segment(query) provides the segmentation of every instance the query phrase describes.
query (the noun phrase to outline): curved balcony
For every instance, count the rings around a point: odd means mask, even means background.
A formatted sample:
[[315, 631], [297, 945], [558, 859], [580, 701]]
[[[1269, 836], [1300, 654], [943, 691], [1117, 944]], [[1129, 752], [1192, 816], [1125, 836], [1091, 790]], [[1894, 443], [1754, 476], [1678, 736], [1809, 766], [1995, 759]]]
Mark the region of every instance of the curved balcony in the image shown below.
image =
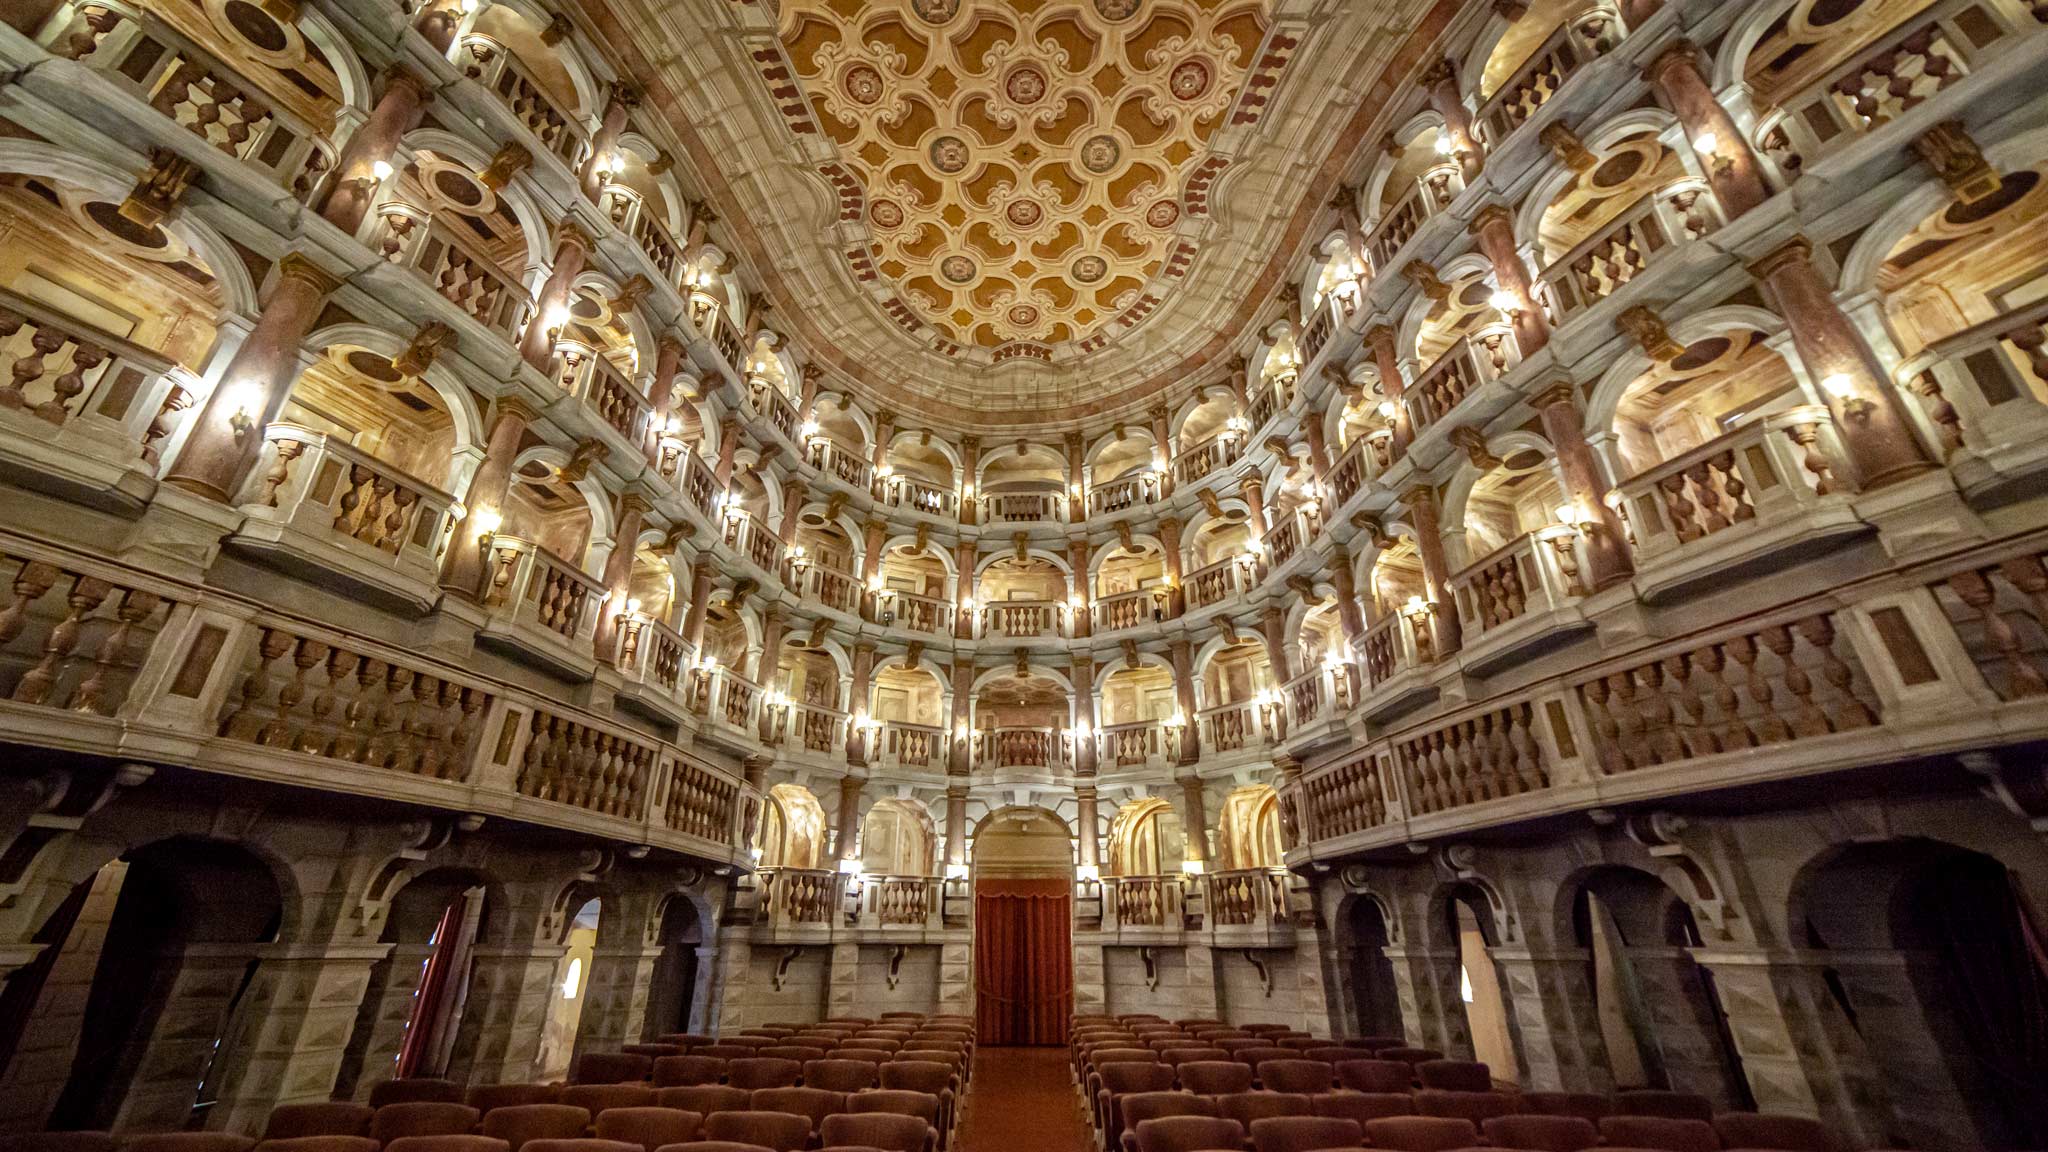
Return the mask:
[[389, 201], [380, 206], [366, 243], [390, 264], [411, 270], [461, 313], [508, 342], [516, 342], [530, 318], [532, 301], [524, 286], [466, 240], [418, 208]]
[[1614, 49], [1623, 30], [1613, 6], [1602, 3], [1572, 17], [1554, 31], [1536, 52], [1481, 105], [1474, 120], [1489, 150], [1499, 150], [1519, 127], [1531, 120], [1560, 93], [1567, 83], [1592, 61]]
[[506, 535], [493, 535], [480, 545], [487, 550], [486, 590], [482, 600], [488, 614], [478, 636], [496, 641], [519, 656], [579, 679], [587, 679], [595, 667], [592, 647], [598, 610], [607, 592], [600, 581], [533, 542]]
[[1614, 295], [1630, 282], [1662, 262], [1689, 241], [1711, 234], [1722, 224], [1718, 204], [1702, 182], [1686, 180], [1667, 187], [1639, 201], [1543, 270], [1540, 275], [1555, 320], [1560, 324]]
[[1580, 576], [1584, 562], [1580, 533], [1562, 525], [1518, 536], [1449, 578], [1448, 585], [1464, 638], [1463, 658], [1476, 674], [1482, 674], [1511, 659], [1563, 643], [1589, 627], [1576, 604], [1585, 591]]
[[1163, 621], [1166, 617], [1168, 593], [1164, 588], [1147, 588], [1100, 598], [1094, 602], [1094, 629], [1099, 632], [1112, 632], [1141, 627]]
[[646, 259], [656, 275], [653, 279], [680, 293], [686, 290], [680, 244], [671, 235], [665, 225], [650, 212], [641, 196], [626, 185], [607, 182], [599, 192], [599, 209], [617, 230], [628, 236]]
[[588, 346], [572, 341], [557, 342], [555, 357], [555, 379], [565, 392], [579, 400], [601, 425], [616, 435], [619, 445], [632, 454], [639, 455], [652, 409], [637, 387], [606, 357]]
[[1101, 883], [1104, 888], [1102, 934], [1119, 939], [1149, 939], [1178, 936], [1184, 929], [1184, 879], [1177, 875], [1103, 877]]
[[875, 472], [871, 461], [863, 454], [822, 435], [809, 437], [805, 456], [810, 465], [821, 473], [856, 491], [871, 492], [876, 488]]
[[1149, 720], [1102, 727], [1098, 734], [1098, 763], [1102, 770], [1122, 770], [1140, 768], [1161, 769], [1179, 763], [1179, 734], [1183, 729], [1169, 726], [1161, 720]]
[[580, 159], [585, 146], [584, 130], [576, 115], [560, 107], [541, 84], [505, 45], [486, 35], [472, 32], [464, 36], [455, 48], [454, 60], [466, 75], [490, 91], [542, 148], [573, 169]]
[[947, 762], [947, 734], [944, 728], [899, 721], [888, 721], [870, 725], [869, 741], [875, 747], [869, 755], [874, 764], [880, 767], [926, 772], [944, 770]]
[[1406, 388], [1403, 399], [1409, 409], [1412, 423], [1417, 433], [1440, 422], [1454, 422], [1450, 418], [1463, 401], [1487, 383], [1502, 377], [1522, 361], [1519, 345], [1509, 324], [1499, 323], [1462, 337], [1445, 351]]
[[1069, 620], [1070, 608], [1067, 604], [1044, 601], [1007, 601], [982, 606], [979, 612], [978, 637], [985, 640], [1033, 640], [1065, 638], [1070, 635]]
[[999, 771], [1007, 769], [1040, 769], [1050, 771], [1064, 770], [1070, 762], [1067, 734], [1062, 730], [1046, 727], [999, 727], [978, 732], [975, 747], [975, 767]]
[[1394, 205], [1382, 214], [1365, 241], [1369, 264], [1376, 274], [1388, 275], [1400, 271], [1404, 251], [1428, 220], [1445, 211], [1465, 188], [1462, 170], [1456, 162], [1448, 160], [1423, 172]]

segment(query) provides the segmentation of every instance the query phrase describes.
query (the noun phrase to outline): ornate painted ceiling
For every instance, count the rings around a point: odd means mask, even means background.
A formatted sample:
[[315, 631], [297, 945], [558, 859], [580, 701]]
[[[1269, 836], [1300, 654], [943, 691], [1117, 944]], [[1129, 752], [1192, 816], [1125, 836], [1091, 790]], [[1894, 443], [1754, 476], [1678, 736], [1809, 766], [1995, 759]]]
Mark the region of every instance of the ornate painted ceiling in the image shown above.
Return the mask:
[[719, 0], [585, 0], [585, 15], [686, 148], [681, 160], [774, 307], [767, 323], [787, 332], [830, 374], [885, 406], [961, 426], [1026, 428], [1139, 411], [1228, 357], [1248, 330], [1273, 319], [1272, 297], [1320, 233], [1322, 209], [1366, 141], [1384, 133], [1389, 102], [1449, 19], [1454, 0]]

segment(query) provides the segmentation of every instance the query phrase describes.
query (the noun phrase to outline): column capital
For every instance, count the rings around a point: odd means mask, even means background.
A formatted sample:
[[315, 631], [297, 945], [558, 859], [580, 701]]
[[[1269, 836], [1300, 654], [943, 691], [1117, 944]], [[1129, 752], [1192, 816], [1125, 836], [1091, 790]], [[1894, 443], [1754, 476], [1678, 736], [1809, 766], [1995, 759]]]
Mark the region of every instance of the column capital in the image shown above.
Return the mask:
[[515, 396], [505, 396], [495, 400], [494, 409], [498, 417], [517, 420], [524, 424], [531, 424], [539, 420], [539, 413], [522, 398]]
[[295, 250], [284, 255], [277, 264], [277, 272], [280, 279], [297, 282], [313, 289], [323, 296], [330, 294], [340, 286], [341, 279], [315, 263], [301, 252]]
[[1436, 498], [1435, 490], [1426, 484], [1419, 484], [1402, 494], [1401, 501], [1411, 509], [1434, 509]]
[[565, 247], [574, 247], [586, 254], [594, 250], [595, 243], [585, 230], [571, 218], [566, 217], [554, 227], [553, 241], [558, 251]]
[[1811, 260], [1813, 249], [1812, 242], [1802, 235], [1796, 235], [1775, 250], [1750, 264], [1748, 270], [1752, 276], [1760, 280], [1767, 280], [1790, 264]]
[[1435, 88], [1447, 83], [1456, 83], [1458, 74], [1457, 62], [1446, 56], [1437, 59], [1419, 75], [1418, 80], [1426, 88]]
[[1493, 227], [1505, 225], [1512, 231], [1514, 219], [1514, 211], [1505, 204], [1496, 201], [1487, 203], [1479, 209], [1472, 219], [1468, 227], [1469, 233], [1476, 237], [1482, 235]]
[[1551, 383], [1530, 397], [1530, 405], [1538, 411], [1562, 405], [1568, 405], [1576, 409], [1577, 405], [1576, 390], [1570, 381], [1560, 380]]
[[403, 87], [411, 90], [414, 99], [423, 104], [433, 100], [434, 89], [413, 70], [401, 64], [392, 64], [385, 69], [381, 76], [387, 97], [395, 88]]
[[[640, 494], [628, 493], [621, 496], [619, 500], [619, 512], [621, 519], [631, 516], [643, 516], [651, 509], [648, 503]], [[631, 542], [626, 542], [629, 547]]]
[[1672, 42], [1649, 61], [1643, 68], [1643, 76], [1653, 83], [1660, 83], [1662, 78], [1672, 67], [1683, 66], [1698, 72], [1700, 49], [1691, 39], [1682, 38]]

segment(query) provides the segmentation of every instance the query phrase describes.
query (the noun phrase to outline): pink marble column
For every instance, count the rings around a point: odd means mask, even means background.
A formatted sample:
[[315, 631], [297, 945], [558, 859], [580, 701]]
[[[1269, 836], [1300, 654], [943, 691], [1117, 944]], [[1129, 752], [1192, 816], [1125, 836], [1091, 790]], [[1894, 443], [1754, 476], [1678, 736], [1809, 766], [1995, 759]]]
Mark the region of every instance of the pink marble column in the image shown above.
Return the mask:
[[1074, 712], [1077, 729], [1085, 729], [1089, 735], [1084, 739], [1076, 738], [1075, 771], [1078, 776], [1093, 777], [1099, 768], [1097, 751], [1099, 736], [1096, 726], [1095, 663], [1089, 656], [1083, 654], [1072, 657], [1070, 667], [1074, 692]]
[[871, 454], [871, 465], [878, 470], [887, 462], [888, 447], [895, 434], [897, 415], [892, 410], [883, 409], [877, 413], [875, 424], [875, 440]]
[[1344, 549], [1338, 549], [1331, 556], [1331, 579], [1336, 593], [1340, 629], [1344, 644], [1344, 666], [1349, 683], [1350, 699], [1354, 702], [1359, 701], [1361, 689], [1355, 655], [1363, 643], [1366, 627], [1362, 603], [1359, 597], [1351, 556]]
[[648, 397], [652, 411], [645, 450], [650, 461], [660, 462], [660, 439], [666, 432], [667, 424], [674, 408], [674, 380], [678, 373], [685, 350], [683, 344], [672, 336], [664, 335], [657, 343], [655, 364]]
[[415, 23], [415, 28], [440, 55], [446, 56], [454, 44], [454, 38], [459, 26], [460, 13], [455, 3], [429, 5], [420, 15]]
[[714, 477], [721, 489], [730, 487], [739, 441], [740, 422], [736, 417], [728, 415], [720, 421], [718, 451], [714, 466]]
[[1183, 792], [1184, 859], [1205, 864], [1207, 857], [1207, 821], [1203, 782], [1197, 775], [1177, 778]]
[[1520, 254], [1514, 231], [1513, 212], [1503, 204], [1494, 203], [1482, 208], [1469, 227], [1480, 249], [1490, 261], [1498, 288], [1522, 302], [1512, 319], [1519, 350], [1525, 358], [1547, 346], [1549, 332], [1547, 318], [1537, 301], [1538, 295], [1532, 278]]
[[1409, 510], [1409, 518], [1415, 530], [1417, 548], [1424, 570], [1427, 597], [1436, 607], [1433, 617], [1437, 659], [1444, 659], [1462, 648], [1462, 628], [1448, 585], [1449, 570], [1443, 544], [1435, 490], [1419, 485], [1404, 495], [1403, 500]]
[[962, 495], [958, 511], [959, 524], [970, 526], [977, 524], [977, 501], [979, 494], [977, 486], [980, 440], [978, 436], [966, 436], [960, 440], [960, 453], [962, 474], [960, 478]]
[[880, 579], [888, 524], [878, 516], [863, 523], [863, 586], [860, 592], [861, 603], [866, 613], [864, 618], [873, 619], [876, 615], [876, 595], [868, 590]]
[[[853, 648], [850, 673], [850, 698], [847, 703], [847, 711], [856, 721], [869, 717], [872, 675], [876, 647], [871, 643], [858, 643]], [[848, 764], [865, 767], [870, 761], [871, 754], [878, 750], [867, 748], [867, 732], [856, 723], [849, 731], [846, 742]]]
[[1183, 522], [1177, 517], [1169, 516], [1159, 520], [1157, 527], [1163, 553], [1164, 568], [1169, 590], [1165, 612], [1169, 618], [1178, 618], [1185, 613], [1186, 596], [1183, 584], [1182, 537]]
[[1663, 8], [1665, 0], [1620, 0], [1620, 12], [1624, 23], [1631, 32]]
[[1331, 463], [1326, 436], [1321, 419], [1312, 415], [1301, 424], [1307, 446], [1312, 473], [1318, 488], [1328, 479]]
[[762, 647], [752, 678], [765, 689], [772, 687], [778, 678], [789, 625], [780, 606], [771, 605], [762, 612]]
[[261, 453], [266, 427], [281, 409], [297, 376], [301, 346], [316, 321], [325, 298], [339, 286], [339, 280], [295, 251], [279, 260], [276, 281], [251, 333], [234, 355], [213, 391], [191, 420], [191, 430], [165, 482], [219, 502], [231, 502]]
[[835, 826], [837, 859], [860, 861], [859, 832], [860, 807], [866, 777], [849, 775], [841, 778], [839, 785], [839, 799]]
[[690, 566], [690, 584], [687, 609], [681, 630], [685, 642], [701, 657], [706, 623], [711, 599], [714, 571], [709, 555], [700, 555]]
[[1448, 57], [1437, 62], [1421, 76], [1420, 81], [1425, 88], [1429, 104], [1446, 123], [1446, 132], [1456, 150], [1464, 177], [1468, 183], [1478, 177], [1483, 168], [1483, 153], [1473, 131], [1471, 114], [1465, 104], [1459, 89], [1456, 63]]
[[[1098, 807], [1099, 793], [1093, 783], [1077, 783], [1075, 790], [1077, 806], [1076, 820], [1078, 837], [1077, 850], [1077, 862], [1081, 869], [1095, 869], [1099, 872], [1101, 864], [1101, 852]], [[1093, 772], [1080, 774], [1092, 781]]]
[[406, 68], [393, 67], [384, 75], [384, 90], [365, 121], [353, 134], [341, 152], [319, 208], [321, 216], [344, 232], [353, 235], [361, 224], [378, 189], [374, 169], [378, 162], [390, 164], [404, 135], [418, 125], [432, 96], [425, 82]]
[[[948, 762], [948, 775], [965, 777], [970, 771], [972, 742], [975, 734], [973, 730], [973, 686], [976, 673], [975, 665], [965, 653], [957, 653], [951, 670], [952, 724]], [[961, 731], [967, 731], [967, 739], [960, 738]]]
[[1285, 613], [1278, 605], [1269, 605], [1263, 612], [1260, 619], [1260, 633], [1267, 652], [1271, 672], [1276, 683], [1284, 685], [1294, 679], [1294, 672], [1288, 652]]
[[463, 497], [464, 518], [454, 526], [445, 558], [440, 581], [443, 591], [479, 602], [485, 596], [486, 560], [483, 526], [500, 524], [521, 442], [536, 413], [516, 397], [499, 398], [485, 444], [484, 455]]
[[1677, 41], [1645, 67], [1645, 74], [1668, 103], [1697, 151], [1701, 142], [1711, 137], [1712, 150], [1699, 152], [1698, 158], [1707, 175], [1708, 182], [1728, 219], [1737, 218], [1765, 202], [1770, 196], [1761, 165], [1744, 132], [1715, 95], [1701, 67], [1698, 47], [1688, 41]]
[[1086, 639], [1092, 635], [1092, 607], [1095, 591], [1089, 578], [1090, 546], [1085, 539], [1069, 540], [1068, 561], [1074, 574], [1070, 583], [1069, 593], [1071, 629], [1070, 639]]
[[1174, 675], [1177, 701], [1186, 723], [1180, 734], [1179, 763], [1186, 766], [1196, 763], [1200, 757], [1200, 747], [1197, 694], [1191, 642], [1184, 636], [1169, 637], [1169, 653]]
[[591, 141], [591, 153], [586, 159], [579, 175], [582, 192], [592, 203], [596, 203], [609, 172], [608, 165], [626, 128], [631, 111], [638, 103], [638, 95], [628, 86], [615, 82], [611, 87], [599, 126]]
[[968, 788], [963, 784], [949, 786], [947, 792], [945, 855], [947, 866], [964, 866], [967, 861], [966, 849]]
[[554, 259], [549, 276], [543, 284], [536, 300], [534, 316], [527, 326], [520, 350], [524, 361], [546, 375], [552, 372], [556, 341], [560, 334], [560, 325], [565, 322], [574, 282], [584, 270], [593, 243], [580, 227], [566, 221], [556, 228]]
[[955, 547], [956, 588], [955, 593], [956, 619], [954, 632], [956, 639], [973, 639], [974, 608], [971, 602], [978, 592], [976, 565], [978, 557], [977, 544], [972, 541], [959, 541]]
[[1391, 327], [1380, 325], [1370, 330], [1364, 338], [1373, 355], [1382, 394], [1393, 406], [1391, 459], [1399, 459], [1404, 455], [1413, 439], [1413, 429], [1410, 415], [1404, 403], [1405, 382], [1400, 369], [1395, 332]]
[[1171, 468], [1173, 455], [1170, 440], [1170, 412], [1166, 405], [1158, 404], [1149, 409], [1150, 425], [1155, 444], [1156, 461], [1161, 468], [1165, 469], [1159, 485], [1159, 494], [1162, 498], [1171, 495], [1174, 487]]
[[1914, 432], [1895, 388], [1891, 387], [1881, 364], [1837, 302], [1812, 261], [1810, 243], [1800, 236], [1751, 267], [1751, 274], [1765, 283], [1788, 327], [1799, 357], [1833, 413], [1839, 440], [1864, 490], [1881, 487], [1939, 467]]
[[1263, 498], [1263, 478], [1255, 472], [1245, 476], [1241, 482], [1241, 491], [1247, 505], [1247, 527], [1254, 541], [1262, 540], [1268, 531]]
[[607, 559], [602, 577], [610, 597], [599, 611], [593, 644], [599, 661], [610, 662], [617, 656], [613, 649], [618, 625], [617, 616], [626, 611], [637, 538], [642, 530], [647, 505], [639, 496], [628, 494], [620, 498], [618, 506], [619, 515], [613, 535], [614, 545]]
[[785, 484], [783, 496], [784, 506], [782, 518], [777, 529], [778, 537], [786, 548], [793, 546], [800, 514], [808, 495], [807, 483], [802, 478], [792, 478]]
[[1583, 421], [1572, 385], [1561, 381], [1533, 398], [1546, 437], [1551, 441], [1567, 498], [1577, 507], [1582, 522], [1579, 529], [1587, 552], [1586, 585], [1596, 592], [1631, 579], [1635, 571], [1621, 516], [1606, 503], [1608, 487], [1584, 434]]
[[[808, 422], [814, 416], [819, 385], [824, 371], [819, 365], [806, 363], [800, 368], [799, 423]], [[887, 443], [878, 444], [885, 454], [887, 450]]]
[[1087, 519], [1086, 496], [1083, 483], [1086, 471], [1086, 441], [1080, 432], [1069, 432], [1065, 438], [1068, 474], [1069, 522], [1079, 524]]

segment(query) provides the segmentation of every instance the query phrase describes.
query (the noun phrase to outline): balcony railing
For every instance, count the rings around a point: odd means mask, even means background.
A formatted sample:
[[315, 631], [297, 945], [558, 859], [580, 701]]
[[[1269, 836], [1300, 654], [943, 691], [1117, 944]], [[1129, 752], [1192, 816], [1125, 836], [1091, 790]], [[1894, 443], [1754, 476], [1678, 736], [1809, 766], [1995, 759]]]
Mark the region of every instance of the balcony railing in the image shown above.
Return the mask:
[[568, 649], [581, 655], [589, 653], [596, 621], [596, 613], [605, 591], [600, 581], [533, 542], [499, 534], [489, 541], [491, 568], [485, 605], [513, 639], [538, 640], [544, 649]]
[[322, 131], [273, 100], [228, 65], [150, 12], [103, 0], [66, 5], [45, 27], [44, 43], [55, 54], [80, 61], [123, 87], [130, 88], [156, 111], [216, 149], [263, 172], [302, 203], [310, 202], [334, 157]]
[[1991, 54], [2040, 29], [2039, 10], [2013, 0], [1942, 0], [1887, 33], [1849, 60], [1801, 87], [1797, 94], [1781, 100], [1782, 112], [1762, 118], [1757, 137], [1761, 148], [1789, 181], [1806, 166], [1902, 116], [1980, 69]]
[[799, 414], [793, 403], [774, 385], [764, 380], [756, 379], [753, 385], [751, 397], [755, 413], [765, 419], [787, 440], [793, 443], [798, 440], [799, 428]]
[[1383, 214], [1365, 242], [1373, 271], [1383, 275], [1395, 270], [1400, 253], [1427, 220], [1443, 211], [1465, 188], [1462, 171], [1456, 162], [1446, 162], [1426, 170], [1392, 207]]
[[1063, 731], [1047, 727], [1003, 727], [981, 731], [977, 735], [977, 765], [994, 769], [1013, 768], [1033, 768], [1056, 769], [1067, 764], [1067, 736]]
[[616, 228], [632, 238], [659, 275], [660, 281], [681, 291], [683, 266], [679, 246], [663, 224], [650, 212], [640, 194], [623, 184], [607, 183], [600, 192], [600, 207]]
[[384, 585], [396, 578], [427, 600], [437, 580], [450, 529], [454, 497], [330, 435], [279, 422], [265, 429], [266, 455], [252, 475], [238, 506], [249, 519], [236, 533], [263, 546], [277, 546], [294, 537], [339, 551], [321, 554], [343, 570]]
[[640, 445], [652, 408], [636, 387], [608, 358], [589, 346], [573, 341], [562, 341], [556, 345], [555, 378], [564, 390], [578, 398], [591, 413], [630, 443]]
[[1243, 556], [1229, 556], [1187, 574], [1183, 579], [1187, 604], [1190, 609], [1197, 609], [1220, 603], [1250, 591], [1251, 583], [1249, 567]]
[[752, 517], [729, 507], [726, 512], [726, 525], [723, 537], [725, 544], [766, 572], [775, 573], [779, 571], [784, 546], [777, 536]]
[[1208, 750], [1225, 753], [1257, 749], [1279, 738], [1277, 727], [1278, 710], [1270, 705], [1253, 700], [1222, 705], [1201, 711], [1195, 720], [1201, 725]]
[[1247, 411], [1247, 418], [1254, 432], [1264, 427], [1273, 417], [1279, 405], [1279, 400], [1275, 386], [1269, 381], [1262, 380], [1252, 385], [1250, 402]]
[[1146, 766], [1162, 766], [1177, 762], [1179, 753], [1178, 728], [1170, 728], [1158, 719], [1103, 727], [1099, 733], [1099, 758], [1102, 766], [1110, 768], [1128, 768]]
[[1378, 827], [1387, 823], [1398, 799], [1398, 792], [1391, 790], [1380, 753], [1366, 752], [1304, 781], [1309, 823], [1307, 835], [1315, 839], [1330, 839]]
[[859, 611], [862, 589], [859, 579], [851, 574], [816, 565], [808, 567], [807, 579], [800, 583], [820, 605], [845, 613], [853, 614]]
[[930, 770], [945, 768], [947, 759], [946, 732], [942, 728], [899, 721], [890, 721], [883, 724], [869, 740], [878, 746], [880, 764], [888, 767]]
[[1005, 601], [986, 605], [981, 610], [981, 638], [1024, 639], [1057, 638], [1067, 635], [1067, 615], [1070, 610], [1065, 604], [1046, 601]]
[[1165, 612], [1166, 590], [1160, 589], [1141, 589], [1098, 599], [1094, 606], [1096, 630], [1105, 632], [1137, 627], [1163, 618]]
[[680, 483], [685, 499], [707, 518], [715, 518], [718, 507], [724, 496], [713, 469], [696, 451], [681, 453], [678, 468], [681, 478]]
[[1066, 500], [1057, 493], [1013, 493], [983, 495], [981, 507], [983, 522], [991, 525], [1023, 523], [1058, 523], [1063, 519], [1061, 512]]
[[2000, 449], [2023, 441], [2029, 434], [2024, 430], [2048, 424], [2048, 409], [2040, 398], [2048, 393], [2048, 300], [1994, 318], [1939, 341], [1902, 365], [1898, 374], [1915, 396], [1947, 455], [1966, 447], [1980, 454], [1996, 455]]
[[1125, 477], [1092, 487], [1088, 495], [1088, 509], [1091, 516], [1115, 515], [1152, 502], [1159, 496], [1161, 475], [1150, 471]]
[[1614, 13], [1605, 5], [1600, 5], [1563, 23], [1522, 67], [1492, 94], [1480, 109], [1476, 120], [1489, 147], [1499, 148], [1515, 130], [1535, 116], [1587, 63], [1611, 50], [1623, 31]]
[[1562, 527], [1520, 535], [1451, 577], [1448, 582], [1467, 644], [1503, 631], [1523, 620], [1540, 619], [1567, 606], [1582, 594], [1580, 539], [1578, 533]]
[[1234, 463], [1242, 456], [1244, 436], [1226, 433], [1211, 438], [1191, 448], [1185, 449], [1174, 459], [1174, 474], [1176, 482], [1183, 485], [1196, 483], [1218, 470]]
[[472, 33], [464, 37], [453, 54], [457, 65], [470, 77], [491, 91], [545, 149], [573, 168], [578, 161], [584, 146], [583, 129], [574, 113], [564, 110], [506, 46], [484, 34]]
[[1340, 663], [1320, 666], [1289, 681], [1280, 691], [1279, 695], [1294, 726], [1299, 729], [1343, 715], [1354, 703], [1349, 665]]
[[1394, 743], [1393, 756], [1404, 781], [1410, 816], [1425, 815], [1549, 788], [1551, 782], [1547, 753], [1534, 730], [1535, 714], [1531, 703], [1520, 702], [1471, 710], [1449, 722]]
[[1176, 875], [1105, 877], [1101, 882], [1108, 891], [1104, 905], [1113, 922], [1104, 925], [1105, 930], [1116, 928], [1181, 928], [1183, 921], [1183, 879]]
[[807, 444], [807, 457], [812, 467], [850, 487], [864, 491], [870, 491], [874, 485], [874, 472], [872, 464], [866, 456], [827, 437], [815, 436]]
[[1721, 225], [1718, 204], [1701, 183], [1687, 179], [1646, 196], [1544, 270], [1542, 276], [1556, 321], [1563, 321], [1609, 297], [1686, 242], [1713, 232]]
[[907, 927], [934, 926], [940, 915], [943, 882], [932, 877], [884, 875], [863, 877], [860, 886], [860, 918], [864, 925], [884, 927]]
[[844, 754], [844, 740], [849, 718], [846, 713], [822, 706], [807, 704], [771, 694], [768, 698], [768, 739], [791, 749], [828, 757]]
[[1255, 868], [1212, 872], [1203, 877], [1206, 894], [1204, 907], [1209, 924], [1219, 927], [1269, 927], [1286, 923], [1287, 917], [1287, 872], [1283, 869]]
[[658, 695], [680, 704], [685, 674], [694, 661], [695, 651], [681, 635], [662, 621], [643, 618], [627, 620], [618, 631], [618, 652], [617, 667], [628, 682], [644, 685]]
[[1838, 477], [1833, 425], [1827, 409], [1812, 405], [1752, 420], [1725, 435], [1617, 485], [1641, 567], [1662, 557], [1698, 546], [1723, 545], [1764, 528], [1783, 527], [1803, 512], [1847, 499], [1846, 486]]
[[902, 475], [894, 475], [878, 480], [882, 497], [890, 506], [903, 508], [933, 516], [951, 518], [956, 514], [957, 498], [953, 489]]
[[9, 453], [20, 450], [41, 457], [33, 466], [45, 471], [74, 471], [104, 463], [153, 471], [173, 413], [189, 405], [192, 397], [179, 382], [183, 373], [164, 357], [10, 293], [0, 292], [0, 357], [6, 364], [0, 375], [0, 413], [24, 435], [10, 438]]
[[1328, 482], [1333, 500], [1339, 508], [1344, 506], [1371, 481], [1383, 474], [1393, 464], [1393, 435], [1391, 429], [1381, 429], [1354, 439], [1331, 470]]
[[884, 588], [878, 594], [878, 611], [882, 622], [916, 632], [941, 636], [951, 634], [952, 628], [953, 605], [945, 600]]
[[1311, 535], [1299, 511], [1275, 515], [1264, 540], [1267, 562], [1274, 568], [1281, 567], [1294, 557]]
[[1364, 641], [1364, 664], [1368, 689], [1378, 689], [1400, 674], [1433, 662], [1435, 647], [1427, 616], [1413, 617], [1396, 611], [1368, 629]]
[[431, 285], [436, 292], [470, 317], [509, 340], [517, 341], [533, 307], [524, 285], [423, 210], [394, 201], [381, 205], [369, 244], [390, 263], [413, 270]]
[[1404, 397], [1414, 426], [1419, 431], [1443, 420], [1484, 383], [1499, 378], [1521, 362], [1521, 355], [1512, 328], [1503, 322], [1483, 328], [1461, 338], [1441, 354], [1407, 389]]
[[763, 869], [758, 873], [763, 895], [763, 901], [770, 923], [782, 926], [831, 925], [839, 906], [839, 875], [834, 871], [777, 867]]

